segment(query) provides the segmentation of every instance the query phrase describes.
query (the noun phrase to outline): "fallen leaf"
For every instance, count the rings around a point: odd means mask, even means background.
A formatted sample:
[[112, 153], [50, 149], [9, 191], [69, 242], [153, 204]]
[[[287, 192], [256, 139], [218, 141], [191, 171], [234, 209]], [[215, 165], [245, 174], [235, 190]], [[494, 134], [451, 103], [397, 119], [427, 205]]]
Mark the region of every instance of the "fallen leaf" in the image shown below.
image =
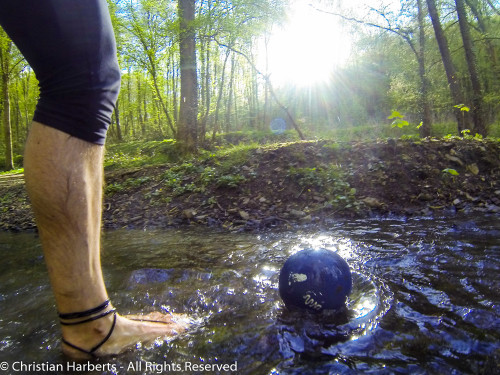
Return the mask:
[[457, 157], [456, 157], [448, 154], [444, 156], [446, 157], [445, 158], [458, 164], [461, 166], [464, 166], [464, 162], [460, 159]]
[[473, 174], [476, 175], [479, 173], [479, 169], [476, 163], [472, 163], [474, 164], [467, 165], [467, 170]]

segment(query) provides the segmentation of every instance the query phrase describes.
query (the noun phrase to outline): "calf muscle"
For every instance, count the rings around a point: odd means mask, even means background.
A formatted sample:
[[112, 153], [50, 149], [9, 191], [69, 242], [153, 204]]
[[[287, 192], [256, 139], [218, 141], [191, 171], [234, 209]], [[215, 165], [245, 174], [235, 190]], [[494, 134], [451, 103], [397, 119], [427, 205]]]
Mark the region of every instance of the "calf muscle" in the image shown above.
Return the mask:
[[37, 223], [51, 281], [59, 310], [87, 309], [99, 304], [107, 298], [100, 270], [100, 229], [103, 174], [102, 169], [103, 147], [80, 140], [54, 129], [38, 123], [34, 123], [27, 142], [25, 158], [25, 170], [26, 184]]

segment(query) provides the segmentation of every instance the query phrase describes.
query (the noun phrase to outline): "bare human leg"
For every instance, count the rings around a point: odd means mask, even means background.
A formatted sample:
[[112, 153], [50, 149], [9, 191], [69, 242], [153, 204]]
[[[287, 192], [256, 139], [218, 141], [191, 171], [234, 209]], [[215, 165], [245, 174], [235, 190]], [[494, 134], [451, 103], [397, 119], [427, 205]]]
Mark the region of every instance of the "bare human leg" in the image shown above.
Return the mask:
[[[34, 122], [27, 141], [24, 160], [26, 184], [37, 223], [50, 279], [59, 313], [65, 314], [88, 310], [100, 305], [108, 298], [101, 269], [100, 256], [100, 246], [104, 147], [83, 141], [53, 128]], [[117, 354], [140, 342], [150, 341], [162, 336], [172, 336], [185, 330], [185, 323], [159, 313], [149, 316], [144, 316], [145, 320], [165, 321], [167, 324], [131, 320], [118, 315], [111, 335], [93, 355]], [[104, 317], [82, 324], [61, 326], [64, 340], [88, 351], [104, 339], [111, 330], [114, 317], [112, 313]], [[63, 343], [63, 352], [72, 357], [84, 357], [87, 355]]]

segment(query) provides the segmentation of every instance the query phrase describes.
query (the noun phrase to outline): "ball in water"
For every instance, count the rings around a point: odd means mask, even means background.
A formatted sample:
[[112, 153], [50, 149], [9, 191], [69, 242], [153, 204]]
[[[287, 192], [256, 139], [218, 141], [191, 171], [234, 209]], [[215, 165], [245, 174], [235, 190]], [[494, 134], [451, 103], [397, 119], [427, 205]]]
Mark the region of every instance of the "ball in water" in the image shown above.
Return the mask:
[[287, 259], [281, 270], [279, 277], [279, 291], [281, 297], [288, 309], [300, 309], [318, 312], [325, 310], [335, 310], [345, 305], [346, 299], [352, 289], [352, 276], [347, 262], [335, 252], [325, 249], [305, 249], [296, 253]]

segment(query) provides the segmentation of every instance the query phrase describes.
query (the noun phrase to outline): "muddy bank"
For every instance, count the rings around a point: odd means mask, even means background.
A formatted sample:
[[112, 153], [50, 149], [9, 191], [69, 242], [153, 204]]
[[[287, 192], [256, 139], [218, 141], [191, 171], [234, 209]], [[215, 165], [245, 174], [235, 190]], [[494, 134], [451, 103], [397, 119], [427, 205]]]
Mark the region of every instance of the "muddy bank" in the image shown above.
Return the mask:
[[[500, 143], [495, 141], [470, 139], [426, 140], [387, 140], [372, 142], [335, 143], [328, 141], [298, 142], [240, 149], [221, 157], [207, 157], [202, 160], [167, 165], [107, 171], [103, 216], [105, 228], [161, 228], [183, 225], [206, 225], [234, 230], [252, 230], [321, 222], [342, 217], [365, 217], [375, 215], [422, 215], [477, 211], [500, 214]], [[0, 179], [0, 230], [26, 230], [34, 228], [34, 223], [22, 180], [18, 177]]]

